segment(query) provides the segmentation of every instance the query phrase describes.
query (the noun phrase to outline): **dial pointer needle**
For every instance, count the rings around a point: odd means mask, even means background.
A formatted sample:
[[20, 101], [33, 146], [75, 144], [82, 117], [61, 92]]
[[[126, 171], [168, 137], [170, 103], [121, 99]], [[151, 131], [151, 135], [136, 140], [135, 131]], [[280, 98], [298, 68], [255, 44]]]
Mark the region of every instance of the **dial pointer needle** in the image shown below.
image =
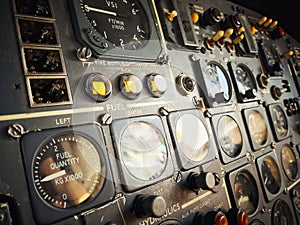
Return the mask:
[[92, 7], [90, 7], [87, 5], [84, 6], [84, 7], [87, 12], [90, 11], [98, 12], [101, 13], [110, 15], [117, 16], [117, 13], [115, 12], [113, 12], [105, 10]]
[[54, 173], [43, 178], [40, 182], [47, 182], [59, 177], [65, 175], [66, 173], [66, 171], [65, 170], [61, 170], [61, 171]]

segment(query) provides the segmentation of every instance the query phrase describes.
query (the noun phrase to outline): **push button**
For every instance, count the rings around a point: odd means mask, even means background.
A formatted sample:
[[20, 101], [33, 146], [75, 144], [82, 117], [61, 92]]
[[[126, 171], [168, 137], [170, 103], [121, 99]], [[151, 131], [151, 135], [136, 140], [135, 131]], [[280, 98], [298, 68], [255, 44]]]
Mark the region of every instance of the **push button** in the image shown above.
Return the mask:
[[120, 76], [119, 83], [120, 90], [123, 95], [129, 99], [137, 99], [141, 93], [143, 88], [142, 82], [141, 81], [139, 77], [133, 74], [127, 73], [129, 74], [124, 74]]
[[164, 94], [167, 89], [167, 82], [165, 78], [162, 75], [158, 74], [150, 74], [147, 78], [147, 84], [148, 88], [152, 95], [156, 97], [160, 97]]
[[93, 99], [98, 102], [102, 102], [108, 100], [110, 97], [112, 93], [112, 85], [110, 81], [107, 77], [102, 74], [98, 73], [94, 73], [96, 74], [92, 74], [88, 75], [86, 82], [86, 91], [89, 96]]

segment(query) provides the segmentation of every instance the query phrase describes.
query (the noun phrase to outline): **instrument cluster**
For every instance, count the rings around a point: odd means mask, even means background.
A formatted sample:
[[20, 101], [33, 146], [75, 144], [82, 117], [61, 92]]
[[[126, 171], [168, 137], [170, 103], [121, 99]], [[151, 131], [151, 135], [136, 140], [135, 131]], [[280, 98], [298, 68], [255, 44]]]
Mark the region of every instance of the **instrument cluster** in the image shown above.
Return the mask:
[[300, 42], [289, 35], [275, 18], [269, 18], [245, 7], [229, 1], [167, 0], [107, 0], [103, 1], [83, 0], [5, 0], [0, 11], [6, 17], [0, 26], [2, 31], [9, 25], [10, 36], [0, 36], [1, 43], [0, 54], [8, 53], [0, 66], [1, 73], [0, 92], [4, 96], [0, 103], [3, 110], [0, 114], [1, 141], [0, 202], [0, 224], [75, 225], [221, 225], [291, 225], [300, 223], [300, 159], [300, 97]]

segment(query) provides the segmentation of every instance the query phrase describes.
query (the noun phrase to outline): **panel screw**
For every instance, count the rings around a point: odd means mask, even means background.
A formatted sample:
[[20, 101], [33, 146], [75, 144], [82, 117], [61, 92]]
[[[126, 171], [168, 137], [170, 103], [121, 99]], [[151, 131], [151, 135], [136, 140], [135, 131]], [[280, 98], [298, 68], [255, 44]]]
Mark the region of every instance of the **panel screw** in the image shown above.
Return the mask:
[[92, 52], [90, 48], [86, 47], [81, 47], [83, 48], [79, 48], [77, 51], [77, 58], [81, 61], [85, 61], [89, 60], [92, 55]]
[[211, 118], [212, 116], [212, 114], [207, 110], [204, 111], [204, 116], [207, 118]]
[[176, 183], [180, 183], [182, 180], [182, 175], [180, 171], [179, 171], [175, 172], [175, 174], [173, 176], [173, 178]]
[[107, 49], [109, 46], [107, 42], [103, 42], [102, 44], [101, 42], [101, 47]]
[[164, 107], [159, 108], [159, 113], [163, 116], [168, 116], [169, 115], [169, 111], [167, 107], [166, 106], [162, 106]]
[[28, 132], [29, 131], [25, 131], [23, 126], [19, 124], [15, 123], [13, 124], [11, 124], [8, 129], [8, 134], [12, 137], [17, 139], [21, 137], [24, 134]]
[[106, 113], [101, 115], [100, 114], [99, 120], [101, 121], [99, 121], [101, 125], [110, 125], [112, 122], [112, 116], [110, 114]]

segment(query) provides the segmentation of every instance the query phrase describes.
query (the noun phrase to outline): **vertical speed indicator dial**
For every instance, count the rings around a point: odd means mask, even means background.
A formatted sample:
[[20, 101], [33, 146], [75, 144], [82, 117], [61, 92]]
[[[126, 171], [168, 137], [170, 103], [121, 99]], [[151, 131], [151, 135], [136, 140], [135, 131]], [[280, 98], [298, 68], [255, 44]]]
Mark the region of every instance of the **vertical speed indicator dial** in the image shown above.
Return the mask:
[[89, 0], [80, 0], [81, 8], [90, 24], [97, 32], [109, 42], [115, 46], [119, 47], [126, 50], [134, 50], [142, 48], [150, 37], [150, 27], [147, 15], [142, 5], [139, 1], [135, 0], [103, 0], [99, 1]]
[[100, 157], [99, 152], [94, 144], [88, 139], [80, 134], [70, 133], [62, 133], [50, 139], [37, 150], [33, 163], [33, 180], [37, 191], [42, 199], [52, 206], [60, 208], [70, 208], [81, 204], [93, 199], [98, 194], [102, 187], [104, 182], [103, 173], [104, 175], [106, 169], [102, 158]]

